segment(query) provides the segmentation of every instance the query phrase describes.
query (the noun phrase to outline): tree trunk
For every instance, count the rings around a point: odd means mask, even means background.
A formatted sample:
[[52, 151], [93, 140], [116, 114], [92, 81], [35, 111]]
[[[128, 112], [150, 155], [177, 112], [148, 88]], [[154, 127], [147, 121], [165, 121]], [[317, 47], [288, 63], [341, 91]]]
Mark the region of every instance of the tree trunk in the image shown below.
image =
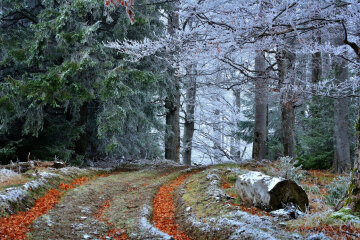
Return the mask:
[[[349, 172], [351, 168], [350, 149], [349, 128], [348, 124], [349, 124], [348, 116], [349, 112], [349, 99], [346, 97], [334, 99], [334, 150], [333, 167], [333, 171], [337, 173]], [[341, 59], [337, 56], [333, 56], [333, 67], [335, 71], [335, 83], [340, 84], [348, 79], [348, 71], [347, 66], [345, 60]], [[334, 45], [339, 46], [343, 45], [343, 41], [342, 37], [336, 37], [334, 40]]]
[[342, 201], [336, 206], [336, 210], [340, 210], [342, 207], [346, 207], [351, 209], [354, 213], [360, 213], [360, 107], [359, 105], [358, 115], [358, 119], [356, 123], [356, 137], [357, 135], [356, 142], [357, 146], [356, 151], [357, 160], [355, 161], [350, 183], [346, 193]]
[[83, 155], [83, 157], [86, 153], [88, 144], [88, 139], [86, 130], [86, 126], [88, 115], [88, 103], [86, 102], [85, 101], [81, 107], [80, 106], [80, 111], [79, 113], [80, 117], [77, 123], [77, 126], [83, 126], [83, 131], [80, 135], [78, 140], [75, 143], [75, 153], [79, 155]]
[[286, 156], [294, 157], [295, 141], [295, 104], [296, 100], [293, 92], [291, 87], [286, 87], [294, 82], [289, 78], [288, 73], [289, 70], [293, 65], [295, 59], [295, 55], [287, 51], [283, 51], [278, 54], [278, 60], [277, 58], [279, 73], [279, 77], [282, 85], [281, 98], [281, 121], [282, 131], [281, 140], [284, 150], [283, 154]]
[[[333, 171], [339, 173], [349, 172], [351, 168], [350, 150], [349, 133], [349, 122], [348, 118], [349, 112], [349, 99], [346, 97], [334, 99], [334, 148]], [[337, 82], [339, 83], [347, 80], [348, 76], [348, 70], [346, 66], [344, 61], [341, 60], [341, 63], [335, 65], [335, 73]]]
[[179, 117], [180, 95], [179, 90], [177, 87], [176, 93], [171, 100], [166, 100], [165, 107], [167, 109], [166, 118], [166, 125], [165, 148], [165, 159], [173, 160], [179, 163], [180, 159], [180, 132]]
[[255, 112], [254, 135], [254, 140], [253, 145], [252, 158], [256, 160], [260, 160], [264, 158], [266, 148], [267, 128], [267, 117], [268, 89], [266, 79], [264, 78], [265, 66], [265, 59], [262, 52], [257, 52], [255, 60], [255, 70], [257, 73], [257, 78], [255, 82]]
[[[239, 117], [241, 110], [241, 94], [240, 89], [236, 89], [234, 90], [235, 104], [235, 116], [236, 116], [234, 120], [235, 122], [235, 130], [236, 128], [235, 134], [238, 130], [238, 125]], [[233, 136], [231, 139], [231, 143], [230, 150], [231, 156], [236, 160], [241, 160], [240, 145], [240, 139], [237, 137], [239, 136]]]
[[[165, 102], [165, 108], [167, 109], [166, 118], [165, 148], [165, 158], [171, 160], [178, 162], [180, 162], [180, 122], [179, 118], [180, 104], [180, 92], [179, 77], [175, 76], [176, 72], [175, 69], [170, 68], [169, 71], [169, 75], [173, 86], [171, 90], [169, 90], [168, 97]], [[168, 20], [168, 30], [169, 34], [173, 35], [179, 27], [179, 18], [178, 14], [176, 10], [169, 13]]]
[[295, 108], [293, 102], [289, 101], [287, 101], [282, 103], [281, 107], [282, 133], [282, 142], [284, 150], [284, 156], [287, 156], [294, 157], [295, 143]]
[[348, 98], [339, 98], [334, 100], [334, 149], [333, 172], [340, 173], [349, 172], [351, 168], [350, 149], [349, 137], [348, 128], [349, 130], [348, 121], [348, 114], [349, 110], [348, 103]]
[[216, 108], [214, 111], [213, 128], [213, 141], [214, 157], [216, 162], [220, 162], [223, 155], [222, 148], [222, 140], [221, 123], [220, 119], [221, 117], [220, 110]]
[[183, 163], [189, 166], [191, 165], [192, 140], [193, 139], [194, 127], [194, 118], [196, 98], [196, 70], [194, 65], [191, 65], [188, 70], [188, 74], [190, 75], [189, 80], [186, 85], [186, 100], [185, 98], [186, 106], [185, 121], [184, 125], [183, 146]]
[[321, 80], [322, 72], [322, 62], [321, 53], [319, 52], [317, 52], [312, 55], [311, 64], [311, 68], [312, 72], [311, 77], [312, 83], [317, 83]]
[[[357, 161], [355, 161], [350, 184], [346, 194], [343, 201], [337, 206], [337, 210], [338, 209], [344, 206], [350, 208], [353, 212], [360, 213], [360, 107], [359, 105], [358, 119], [356, 124], [357, 146], [356, 153], [357, 157]], [[349, 42], [347, 38], [347, 33], [345, 33], [345, 36], [344, 43], [352, 47], [354, 51], [357, 55], [359, 59], [358, 60], [360, 59], [360, 48], [358, 44], [353, 42]]]
[[298, 207], [304, 212], [309, 204], [308, 198], [305, 192], [296, 182], [287, 179], [267, 176], [260, 172], [251, 171], [243, 175], [238, 176], [235, 186], [235, 190], [240, 197], [243, 202], [254, 206], [259, 207], [268, 211], [280, 209], [285, 207], [284, 205], [291, 203]]

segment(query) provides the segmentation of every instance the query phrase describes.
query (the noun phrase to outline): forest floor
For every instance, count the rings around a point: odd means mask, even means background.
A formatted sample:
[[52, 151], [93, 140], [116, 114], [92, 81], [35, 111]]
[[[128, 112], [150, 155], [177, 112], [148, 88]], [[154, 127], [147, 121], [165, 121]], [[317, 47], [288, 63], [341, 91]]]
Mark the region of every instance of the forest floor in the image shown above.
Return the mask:
[[[334, 214], [332, 203], [342, 180], [348, 176], [343, 175], [339, 176], [325, 171], [300, 171], [297, 175], [298, 181], [308, 194], [310, 203], [308, 211], [297, 219], [285, 221], [272, 217], [269, 213], [253, 207], [245, 206], [235, 194], [234, 185], [237, 176], [248, 171], [260, 171], [270, 175], [277, 176], [281, 170], [276, 163], [257, 164], [253, 163], [243, 164], [223, 164], [198, 168], [190, 168], [166, 162], [145, 167], [135, 166], [119, 167], [115, 169], [103, 171], [96, 169], [78, 170], [82, 174], [74, 174], [75, 168], [71, 168], [72, 173], [46, 184], [42, 191], [31, 192], [33, 188], [26, 187], [35, 201], [25, 200], [20, 195], [16, 195], [19, 204], [1, 205], [16, 189], [23, 189], [38, 178], [30, 174], [14, 175], [0, 183], [0, 204], [1, 209], [0, 228], [0, 239], [202, 239], [360, 239], [360, 219], [355, 216]], [[60, 172], [52, 170], [53, 177]], [[38, 171], [48, 172], [43, 169]]]

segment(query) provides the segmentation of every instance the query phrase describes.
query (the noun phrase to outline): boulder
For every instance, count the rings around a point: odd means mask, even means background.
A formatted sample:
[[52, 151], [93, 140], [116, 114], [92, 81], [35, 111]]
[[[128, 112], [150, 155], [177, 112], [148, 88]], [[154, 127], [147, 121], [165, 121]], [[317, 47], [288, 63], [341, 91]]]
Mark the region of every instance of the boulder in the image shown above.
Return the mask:
[[258, 207], [267, 211], [271, 211], [283, 208], [291, 203], [302, 211], [305, 212], [309, 202], [306, 192], [295, 182], [291, 180], [277, 177], [272, 177], [256, 171], [251, 171], [238, 177], [235, 186], [238, 195], [244, 203]]

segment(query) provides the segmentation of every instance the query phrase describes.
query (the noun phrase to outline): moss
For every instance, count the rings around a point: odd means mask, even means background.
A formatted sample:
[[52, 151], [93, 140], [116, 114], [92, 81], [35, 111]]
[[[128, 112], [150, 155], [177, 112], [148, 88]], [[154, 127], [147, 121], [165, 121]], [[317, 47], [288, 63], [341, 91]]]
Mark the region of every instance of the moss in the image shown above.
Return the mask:
[[237, 179], [237, 175], [233, 174], [230, 174], [227, 178], [229, 182], [234, 183], [235, 183]]
[[197, 218], [201, 219], [205, 217], [219, 217], [229, 212], [227, 205], [221, 202], [217, 202], [210, 198], [206, 193], [209, 182], [205, 179], [209, 171], [205, 171], [193, 175], [189, 177], [184, 187], [185, 193], [181, 196], [187, 206], [191, 206], [193, 208]]
[[243, 204], [243, 203], [240, 197], [239, 196], [237, 197], [236, 198], [234, 202], [235, 204], [239, 205]]
[[359, 115], [358, 121], [356, 123], [355, 128], [356, 126], [356, 131], [359, 132], [360, 132], [360, 117]]
[[[357, 183], [357, 179], [353, 178], [352, 179], [350, 183], [347, 193], [347, 196], [349, 196], [345, 199], [344, 204], [345, 207], [349, 207], [355, 212], [360, 212], [360, 201], [359, 197], [360, 193], [360, 189]], [[355, 177], [357, 174], [355, 172], [358, 170], [356, 169], [353, 170], [353, 175], [355, 174]]]
[[348, 221], [353, 220], [360, 221], [360, 218], [357, 216], [355, 214], [350, 208], [343, 208], [336, 212], [332, 213], [330, 216], [330, 218], [339, 219], [343, 221]]
[[222, 163], [224, 164], [220, 164], [213, 167], [217, 169], [233, 168], [237, 168], [241, 166], [241, 164], [237, 163]]

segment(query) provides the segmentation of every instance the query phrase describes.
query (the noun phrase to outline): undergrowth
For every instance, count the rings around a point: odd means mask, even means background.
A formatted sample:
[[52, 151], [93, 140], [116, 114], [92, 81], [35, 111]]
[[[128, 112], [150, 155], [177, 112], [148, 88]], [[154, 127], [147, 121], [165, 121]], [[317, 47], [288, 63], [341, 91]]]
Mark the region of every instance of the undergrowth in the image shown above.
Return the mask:
[[326, 203], [333, 206], [337, 205], [341, 199], [342, 199], [346, 192], [348, 187], [348, 185], [350, 182], [350, 176], [340, 176], [336, 178], [328, 185], [327, 186], [328, 192], [326, 196], [325, 197]]

